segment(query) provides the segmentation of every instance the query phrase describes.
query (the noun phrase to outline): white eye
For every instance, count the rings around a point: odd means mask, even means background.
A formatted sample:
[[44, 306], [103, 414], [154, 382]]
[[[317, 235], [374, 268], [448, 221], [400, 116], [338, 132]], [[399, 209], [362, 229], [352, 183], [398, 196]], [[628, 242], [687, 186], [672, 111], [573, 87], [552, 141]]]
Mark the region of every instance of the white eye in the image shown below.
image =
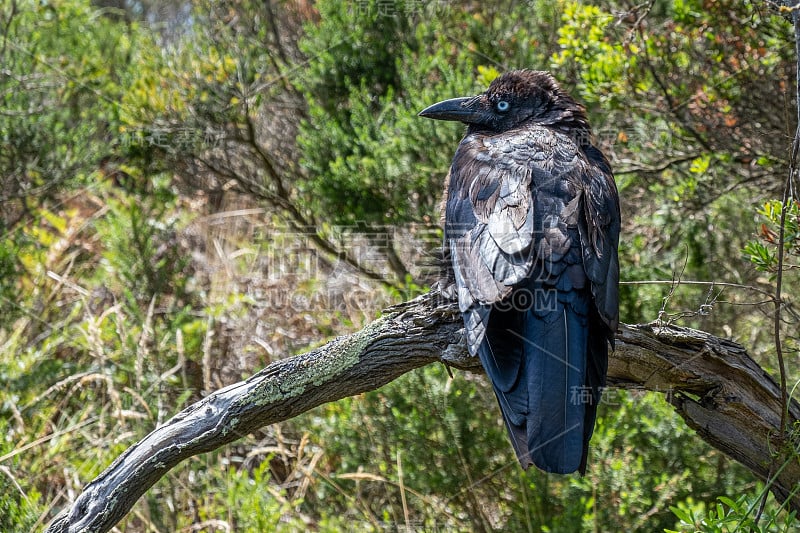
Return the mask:
[[503, 100], [502, 100], [498, 102], [497, 101], [496, 107], [497, 111], [502, 113], [508, 111], [510, 105], [507, 101]]

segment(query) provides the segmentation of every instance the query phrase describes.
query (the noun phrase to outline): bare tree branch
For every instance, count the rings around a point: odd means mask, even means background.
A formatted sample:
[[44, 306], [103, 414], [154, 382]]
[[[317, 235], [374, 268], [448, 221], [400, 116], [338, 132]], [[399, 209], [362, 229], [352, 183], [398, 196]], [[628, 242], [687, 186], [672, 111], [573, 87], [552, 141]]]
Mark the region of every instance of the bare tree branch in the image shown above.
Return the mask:
[[[461, 316], [455, 303], [445, 300], [436, 291], [394, 307], [358, 333], [340, 337], [308, 353], [273, 363], [250, 378], [223, 389], [190, 406], [123, 453], [101, 475], [87, 485], [76, 501], [49, 525], [49, 532], [106, 532], [127, 514], [146, 490], [183, 459], [221, 447], [261, 427], [292, 418], [316, 406], [381, 387], [409, 371], [437, 361], [470, 371], [481, 371], [477, 359], [468, 356], [463, 340]], [[773, 378], [754, 362], [740, 344], [687, 328], [650, 324], [622, 327], [609, 366], [609, 381], [612, 386], [653, 390], [668, 394], [668, 400], [701, 438], [744, 465], [763, 481], [773, 473], [771, 491], [792, 509], [800, 509], [800, 498], [792, 490], [800, 479], [800, 465], [796, 460], [774, 466], [779, 457], [773, 455], [781, 419], [781, 393]], [[795, 402], [789, 407], [792, 420], [800, 417], [800, 406]]]

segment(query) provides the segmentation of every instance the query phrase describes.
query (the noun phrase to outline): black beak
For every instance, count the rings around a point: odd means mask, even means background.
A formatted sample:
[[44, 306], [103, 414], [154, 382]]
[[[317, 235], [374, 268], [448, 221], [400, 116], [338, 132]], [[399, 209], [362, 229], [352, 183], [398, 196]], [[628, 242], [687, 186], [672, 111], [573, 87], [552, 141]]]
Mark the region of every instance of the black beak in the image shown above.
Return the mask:
[[486, 122], [487, 114], [482, 105], [479, 97], [462, 97], [445, 100], [432, 105], [421, 111], [418, 115], [422, 117], [441, 120], [459, 121], [468, 124]]

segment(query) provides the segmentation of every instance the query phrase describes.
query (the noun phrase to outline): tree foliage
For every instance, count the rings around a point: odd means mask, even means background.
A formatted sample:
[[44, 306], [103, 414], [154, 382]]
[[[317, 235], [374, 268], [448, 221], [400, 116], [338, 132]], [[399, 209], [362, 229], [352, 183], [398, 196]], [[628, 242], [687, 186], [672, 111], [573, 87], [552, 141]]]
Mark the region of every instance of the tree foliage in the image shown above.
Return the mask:
[[[270, 361], [358, 327], [400, 296], [416, 294], [432, 281], [440, 237], [438, 204], [448, 164], [463, 129], [456, 125], [418, 119], [415, 113], [436, 100], [478, 92], [505, 68], [549, 69], [587, 108], [600, 146], [611, 158], [623, 202], [622, 317], [626, 322], [677, 321], [743, 342], [767, 369], [777, 371], [771, 316], [779, 246], [785, 253], [780, 322], [792, 391], [797, 373], [798, 203], [787, 203], [780, 243], [783, 185], [789, 172], [791, 139], [795, 124], [793, 26], [768, 3], [686, 0], [634, 3], [614, 0], [453, 3], [436, 1], [205, 1], [136, 2], [11, 0], [0, 5], [0, 435], [0, 530], [38, 529], [128, 444], [199, 396], [249, 374]], [[507, 530], [792, 530], [794, 517], [769, 501], [758, 525], [754, 522], [763, 485], [698, 440], [657, 396], [613, 393], [602, 406], [586, 478], [521, 472], [513, 462], [490, 391], [481, 378], [431, 367], [404, 377], [379, 391], [331, 404], [185, 464], [154, 487], [121, 526], [124, 531], [210, 529], [223, 522], [238, 531], [311, 527], [327, 531], [409, 524], [424, 529]]]

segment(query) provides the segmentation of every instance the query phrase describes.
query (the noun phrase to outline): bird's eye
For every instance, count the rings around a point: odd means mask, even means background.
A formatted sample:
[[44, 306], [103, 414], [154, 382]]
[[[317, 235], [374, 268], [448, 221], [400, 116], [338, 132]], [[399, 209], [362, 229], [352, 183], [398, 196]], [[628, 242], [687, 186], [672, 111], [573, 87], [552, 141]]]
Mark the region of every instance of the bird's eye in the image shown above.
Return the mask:
[[497, 111], [502, 113], [508, 111], [510, 105], [507, 101], [503, 100], [502, 100], [498, 102], [497, 101], [496, 107]]

